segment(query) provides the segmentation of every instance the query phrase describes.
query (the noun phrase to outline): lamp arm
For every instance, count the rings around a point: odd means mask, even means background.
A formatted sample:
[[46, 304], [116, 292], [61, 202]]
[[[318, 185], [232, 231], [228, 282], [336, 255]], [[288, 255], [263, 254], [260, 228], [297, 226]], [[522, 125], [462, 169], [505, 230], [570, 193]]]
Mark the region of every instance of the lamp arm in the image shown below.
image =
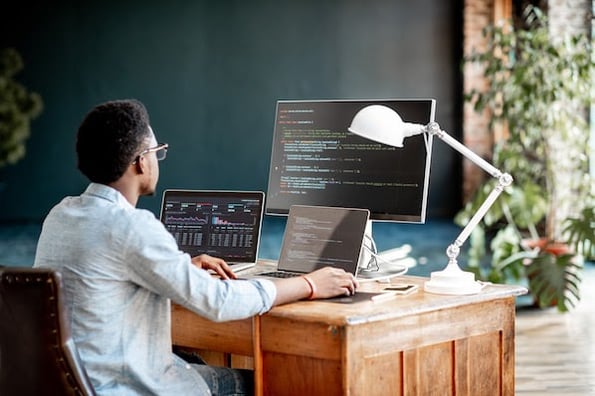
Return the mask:
[[499, 178], [504, 174], [484, 159], [458, 141], [441, 129], [438, 123], [433, 122], [425, 126], [425, 132], [431, 135], [437, 136], [447, 144], [480, 167], [495, 178]]
[[437, 123], [433, 122], [425, 126], [425, 132], [431, 135], [437, 136], [447, 144], [480, 167], [492, 176], [499, 180], [497, 184], [455, 240], [447, 249], [447, 255], [449, 258], [449, 264], [456, 264], [456, 259], [460, 252], [460, 248], [468, 238], [473, 230], [485, 215], [505, 188], [511, 184], [513, 179], [510, 174], [502, 172], [488, 162], [442, 130]]

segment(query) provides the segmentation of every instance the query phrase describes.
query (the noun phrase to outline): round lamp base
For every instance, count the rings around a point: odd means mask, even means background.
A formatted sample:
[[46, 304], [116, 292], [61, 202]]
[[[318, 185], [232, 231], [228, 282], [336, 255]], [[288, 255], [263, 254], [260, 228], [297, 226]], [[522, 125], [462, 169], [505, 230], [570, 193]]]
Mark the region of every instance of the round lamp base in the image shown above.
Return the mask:
[[448, 265], [444, 270], [431, 273], [430, 280], [425, 282], [424, 289], [427, 292], [437, 294], [460, 295], [465, 295], [476, 294], [480, 292], [482, 288], [482, 284], [476, 281], [474, 273], [462, 271], [457, 265]]

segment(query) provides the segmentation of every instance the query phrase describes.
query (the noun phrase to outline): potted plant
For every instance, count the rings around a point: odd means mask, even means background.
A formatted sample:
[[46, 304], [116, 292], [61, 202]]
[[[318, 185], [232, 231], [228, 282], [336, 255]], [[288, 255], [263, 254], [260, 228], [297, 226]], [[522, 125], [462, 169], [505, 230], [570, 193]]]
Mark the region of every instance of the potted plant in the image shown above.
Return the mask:
[[[565, 37], [552, 37], [548, 29], [547, 18], [538, 8], [530, 7], [525, 13], [525, 26], [492, 26], [484, 30], [489, 42], [485, 51], [472, 54], [466, 61], [482, 64], [489, 84], [486, 90], [469, 92], [466, 97], [478, 112], [489, 111], [491, 127], [498, 125], [507, 131], [507, 138], [494, 146], [494, 164], [514, 176], [515, 181], [492, 207], [472, 236], [468, 254], [469, 264], [479, 278], [495, 282], [505, 282], [509, 280], [526, 280], [537, 303], [541, 306], [556, 304], [561, 311], [569, 309], [579, 298], [581, 260], [575, 254], [584, 253], [595, 233], [595, 223], [588, 221], [590, 213], [587, 203], [593, 196], [593, 181], [588, 168], [589, 129], [585, 110], [591, 99], [591, 75], [595, 65], [590, 57], [591, 38], [584, 33]], [[464, 225], [491, 189], [493, 181], [488, 181], [456, 217], [457, 224]], [[480, 262], [490, 244], [491, 261], [486, 268]], [[569, 242], [570, 249], [554, 251], [551, 247]]]
[[15, 76], [23, 69], [23, 59], [15, 49], [9, 48], [0, 50], [0, 167], [15, 163], [25, 155], [25, 144], [30, 134], [30, 122], [40, 114], [43, 107], [43, 103], [39, 94], [29, 91], [22, 85], [16, 81]]

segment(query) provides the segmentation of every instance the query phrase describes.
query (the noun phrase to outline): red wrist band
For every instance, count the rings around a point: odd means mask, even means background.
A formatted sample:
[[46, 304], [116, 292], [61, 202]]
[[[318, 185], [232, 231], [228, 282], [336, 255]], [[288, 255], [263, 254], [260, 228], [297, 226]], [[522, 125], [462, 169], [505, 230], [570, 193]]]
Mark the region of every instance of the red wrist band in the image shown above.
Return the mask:
[[302, 276], [309, 286], [310, 290], [310, 294], [308, 297], [309, 300], [311, 300], [315, 298], [316, 290], [315, 284], [306, 276], [304, 275]]

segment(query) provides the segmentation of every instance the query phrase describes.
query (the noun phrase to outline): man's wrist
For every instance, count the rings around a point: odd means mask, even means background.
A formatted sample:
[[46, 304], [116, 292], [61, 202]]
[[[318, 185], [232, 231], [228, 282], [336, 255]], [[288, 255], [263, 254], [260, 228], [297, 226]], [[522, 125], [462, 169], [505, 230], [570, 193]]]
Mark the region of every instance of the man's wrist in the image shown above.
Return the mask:
[[307, 299], [311, 300], [316, 298], [316, 291], [317, 293], [316, 287], [314, 283], [308, 276], [304, 275], [302, 275], [302, 278], [305, 280], [309, 287], [310, 291], [310, 293]]

